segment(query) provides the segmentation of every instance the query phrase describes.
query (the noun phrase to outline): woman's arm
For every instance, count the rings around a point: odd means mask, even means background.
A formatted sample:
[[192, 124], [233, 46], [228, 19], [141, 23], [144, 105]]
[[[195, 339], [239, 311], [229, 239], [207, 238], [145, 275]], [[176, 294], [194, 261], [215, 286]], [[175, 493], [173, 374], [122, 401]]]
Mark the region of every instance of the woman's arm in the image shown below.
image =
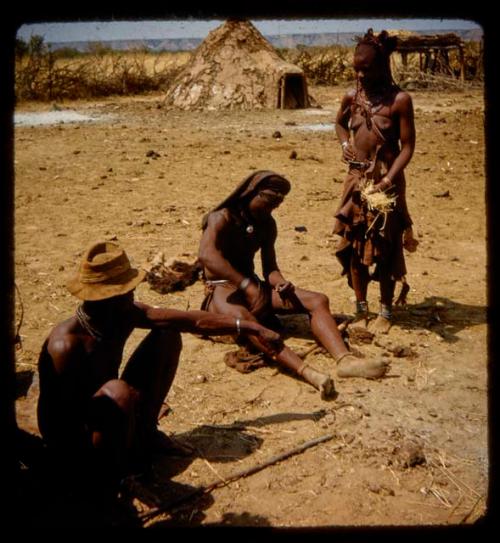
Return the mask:
[[413, 155], [415, 149], [416, 135], [414, 120], [414, 114], [412, 100], [409, 94], [405, 92], [400, 92], [396, 97], [393, 111], [395, 112], [399, 119], [399, 126], [401, 150], [391, 166], [389, 170], [382, 180], [387, 186], [393, 185], [393, 180], [397, 178], [404, 170], [410, 161]]
[[[257, 314], [269, 301], [265, 292], [260, 289], [260, 285], [252, 277], [247, 277], [233, 267], [229, 261], [225, 258], [220, 249], [220, 241], [225, 234], [225, 231], [228, 225], [228, 220], [224, 211], [218, 211], [209, 215], [207, 225], [201, 239], [199, 253], [199, 259], [204, 267], [217, 279], [226, 279], [236, 287], [243, 293], [249, 309]], [[238, 250], [245, 249], [240, 247], [234, 250]]]
[[228, 220], [225, 212], [222, 210], [214, 212], [209, 215], [207, 225], [202, 235], [199, 250], [199, 259], [202, 264], [211, 274], [219, 279], [226, 279], [236, 286], [240, 285], [245, 276], [233, 267], [220, 250], [220, 241], [225, 234], [225, 231], [228, 225]]
[[337, 137], [341, 145], [343, 158], [345, 161], [354, 160], [355, 156], [354, 150], [350, 141], [349, 121], [351, 116], [351, 108], [355, 94], [355, 90], [352, 90], [345, 94], [342, 100], [341, 105], [337, 113], [335, 123], [335, 129]]
[[264, 276], [267, 281], [280, 295], [284, 299], [293, 293], [295, 288], [293, 284], [284, 278], [278, 266], [275, 249], [275, 244], [277, 237], [277, 229], [276, 222], [272, 218], [272, 223], [268, 229], [269, 235], [266, 237], [266, 241], [261, 250], [262, 265]]
[[275, 249], [275, 244], [277, 237], [277, 226], [275, 221], [271, 216], [269, 223], [266, 227], [266, 237], [261, 249], [261, 254], [262, 268], [264, 279], [273, 287], [285, 281], [278, 267]]

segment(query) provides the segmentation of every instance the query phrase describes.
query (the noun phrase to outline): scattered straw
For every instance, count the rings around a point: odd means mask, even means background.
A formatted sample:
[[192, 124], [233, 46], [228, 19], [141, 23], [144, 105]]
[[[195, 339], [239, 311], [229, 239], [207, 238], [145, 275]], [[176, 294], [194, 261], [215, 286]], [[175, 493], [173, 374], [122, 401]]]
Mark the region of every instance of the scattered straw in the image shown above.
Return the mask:
[[388, 195], [385, 191], [372, 192], [374, 188], [373, 181], [366, 181], [361, 190], [361, 198], [363, 202], [365, 202], [370, 211], [377, 211], [383, 213], [387, 213], [393, 209], [397, 196]]

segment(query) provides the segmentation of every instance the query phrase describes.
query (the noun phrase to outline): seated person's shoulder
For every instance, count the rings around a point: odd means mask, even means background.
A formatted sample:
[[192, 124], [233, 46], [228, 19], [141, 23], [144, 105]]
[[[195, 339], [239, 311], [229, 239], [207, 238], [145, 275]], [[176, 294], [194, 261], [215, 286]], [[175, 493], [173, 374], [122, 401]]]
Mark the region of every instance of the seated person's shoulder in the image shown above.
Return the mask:
[[207, 226], [212, 228], [221, 229], [235, 222], [229, 209], [224, 208], [212, 212], [208, 214], [207, 221]]
[[81, 347], [81, 339], [77, 333], [73, 329], [73, 323], [70, 319], [57, 325], [51, 332], [46, 343], [47, 352], [52, 356], [65, 356], [73, 353]]

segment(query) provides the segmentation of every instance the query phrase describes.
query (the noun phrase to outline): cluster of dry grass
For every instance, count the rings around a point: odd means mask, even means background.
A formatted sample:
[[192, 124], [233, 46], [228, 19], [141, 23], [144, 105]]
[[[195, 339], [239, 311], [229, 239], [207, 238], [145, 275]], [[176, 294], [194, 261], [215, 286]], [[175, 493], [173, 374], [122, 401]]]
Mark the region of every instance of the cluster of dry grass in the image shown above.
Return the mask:
[[281, 51], [283, 57], [290, 62], [297, 65], [303, 70], [308, 81], [315, 85], [337, 85], [348, 81], [352, 81], [355, 77], [355, 73], [352, 67], [352, 59], [353, 47], [337, 46], [330, 46], [328, 47], [302, 47], [284, 50]]
[[26, 55], [17, 60], [15, 84], [17, 101], [36, 100], [45, 101], [69, 99], [84, 99], [117, 95], [141, 94], [165, 89], [188, 59], [191, 54], [180, 52], [168, 52], [157, 54], [140, 51], [123, 52], [89, 53], [70, 58], [56, 58], [51, 52], [38, 55]]

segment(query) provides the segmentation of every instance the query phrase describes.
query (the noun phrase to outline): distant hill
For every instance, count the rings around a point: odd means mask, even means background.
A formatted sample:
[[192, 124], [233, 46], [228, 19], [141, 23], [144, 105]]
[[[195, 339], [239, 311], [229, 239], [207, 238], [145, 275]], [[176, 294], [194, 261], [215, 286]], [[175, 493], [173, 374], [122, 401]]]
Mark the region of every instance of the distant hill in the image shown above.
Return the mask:
[[[157, 52], [164, 51], [186, 51], [193, 50], [204, 40], [200, 38], [192, 38], [170, 39], [161, 39], [123, 40], [115, 40], [95, 42], [84, 41], [48, 43], [53, 50], [68, 48], [83, 52], [88, 51], [90, 45], [97, 43], [115, 50], [143, 49]], [[306, 47], [337, 45], [350, 46], [354, 45], [356, 37], [362, 33], [335, 32], [334, 33], [265, 35], [266, 39], [276, 48], [293, 48], [301, 45]], [[453, 32], [466, 41], [480, 41], [482, 37], [482, 30], [462, 30], [448, 29], [437, 32], [428, 30], [414, 31], [421, 35], [432, 34], [441, 34]]]

